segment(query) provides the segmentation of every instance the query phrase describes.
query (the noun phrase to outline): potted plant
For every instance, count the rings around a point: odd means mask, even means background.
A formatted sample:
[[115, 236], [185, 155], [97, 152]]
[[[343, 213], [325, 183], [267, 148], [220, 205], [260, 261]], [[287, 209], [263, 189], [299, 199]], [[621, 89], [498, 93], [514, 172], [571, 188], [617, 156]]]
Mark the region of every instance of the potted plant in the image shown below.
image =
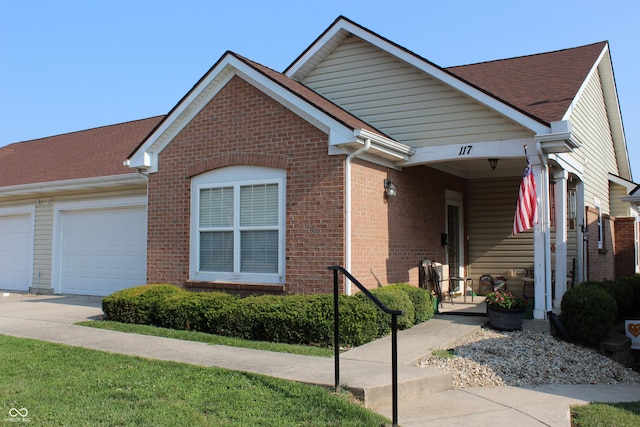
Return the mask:
[[521, 297], [515, 295], [508, 290], [490, 292], [486, 295], [487, 313], [488, 311], [490, 325], [496, 329], [507, 331], [520, 330], [524, 319], [526, 305], [528, 301]]

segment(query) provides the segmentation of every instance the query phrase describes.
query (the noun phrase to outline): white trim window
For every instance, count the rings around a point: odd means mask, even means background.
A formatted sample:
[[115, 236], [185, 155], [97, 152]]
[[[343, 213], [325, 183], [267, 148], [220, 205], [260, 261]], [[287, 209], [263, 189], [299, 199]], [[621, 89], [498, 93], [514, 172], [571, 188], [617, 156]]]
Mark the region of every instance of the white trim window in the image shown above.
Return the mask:
[[202, 281], [226, 281], [248, 283], [284, 284], [284, 235], [285, 189], [286, 171], [272, 168], [249, 166], [231, 166], [199, 175], [192, 180], [191, 199], [191, 279]]
[[604, 233], [602, 213], [601, 203], [599, 199], [594, 199], [594, 203], [597, 213], [597, 221], [598, 235], [597, 246], [598, 250], [602, 250], [604, 247]]

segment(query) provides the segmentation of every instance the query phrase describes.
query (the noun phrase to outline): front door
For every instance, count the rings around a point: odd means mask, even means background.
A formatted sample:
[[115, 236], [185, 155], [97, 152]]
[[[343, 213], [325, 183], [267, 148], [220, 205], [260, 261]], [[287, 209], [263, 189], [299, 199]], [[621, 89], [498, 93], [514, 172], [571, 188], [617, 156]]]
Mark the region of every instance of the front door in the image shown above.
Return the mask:
[[[464, 273], [464, 255], [462, 201], [462, 195], [459, 193], [449, 192], [452, 197], [447, 197], [446, 227], [447, 233], [447, 263], [449, 266], [449, 271], [451, 276], [463, 277]], [[452, 282], [455, 292], [462, 292], [461, 286], [460, 282]]]

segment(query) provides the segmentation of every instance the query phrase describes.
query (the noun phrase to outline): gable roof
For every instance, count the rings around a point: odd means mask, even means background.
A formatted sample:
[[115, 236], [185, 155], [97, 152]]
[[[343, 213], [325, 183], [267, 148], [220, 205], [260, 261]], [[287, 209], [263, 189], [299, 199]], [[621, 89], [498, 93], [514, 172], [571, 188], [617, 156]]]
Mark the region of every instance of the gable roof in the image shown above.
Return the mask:
[[61, 181], [131, 174], [132, 170], [122, 164], [127, 155], [160, 121], [163, 115], [150, 118], [54, 136], [11, 144], [0, 148], [0, 188], [40, 183], [48, 183]]
[[448, 67], [447, 70], [486, 91], [498, 98], [548, 123], [563, 120], [566, 114], [584, 82], [607, 46], [607, 42], [601, 42], [579, 47], [532, 55], [453, 67]]
[[303, 53], [286, 68], [284, 74], [300, 82], [346, 38], [351, 34], [363, 40], [423, 72], [427, 75], [445, 84], [480, 103], [485, 105], [506, 117], [537, 134], [549, 133], [549, 123], [510, 103], [497, 97], [490, 92], [448, 70], [385, 38], [343, 16], [339, 16]]
[[406, 160], [412, 148], [393, 140], [381, 132], [315, 92], [309, 88], [283, 74], [243, 57], [228, 50], [207, 72], [154, 129], [128, 156], [127, 163], [130, 167], [144, 169], [154, 172], [157, 165], [157, 156], [190, 121], [226, 84], [232, 77], [237, 76], [251, 84], [325, 132], [329, 135], [329, 144], [335, 146], [364, 143], [363, 139], [369, 139], [373, 142], [371, 152], [380, 154], [382, 157]]

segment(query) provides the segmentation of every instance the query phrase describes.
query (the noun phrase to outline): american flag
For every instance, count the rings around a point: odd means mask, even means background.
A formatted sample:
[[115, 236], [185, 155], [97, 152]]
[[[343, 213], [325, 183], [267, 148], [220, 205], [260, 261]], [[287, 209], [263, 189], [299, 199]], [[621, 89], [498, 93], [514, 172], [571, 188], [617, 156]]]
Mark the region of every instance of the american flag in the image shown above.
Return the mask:
[[520, 185], [516, 211], [514, 219], [512, 235], [525, 231], [531, 228], [538, 222], [537, 207], [537, 197], [535, 180], [531, 169], [531, 165], [527, 161], [527, 168], [526, 168]]

